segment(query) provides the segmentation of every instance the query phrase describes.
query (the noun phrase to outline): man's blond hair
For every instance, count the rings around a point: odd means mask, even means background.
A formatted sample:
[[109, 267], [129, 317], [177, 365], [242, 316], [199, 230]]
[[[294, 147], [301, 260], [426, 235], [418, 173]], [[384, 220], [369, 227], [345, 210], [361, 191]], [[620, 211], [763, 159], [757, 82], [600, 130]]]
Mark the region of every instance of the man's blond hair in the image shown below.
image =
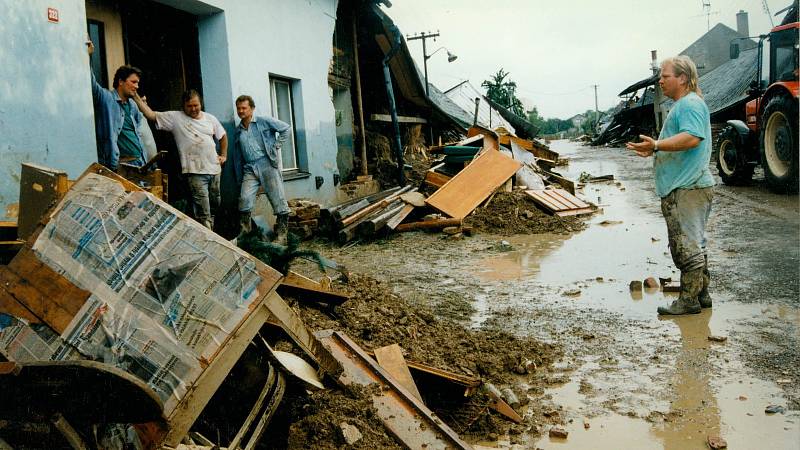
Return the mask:
[[661, 65], [662, 69], [666, 64], [672, 67], [675, 76], [685, 75], [687, 78], [687, 89], [691, 92], [695, 92], [697, 95], [702, 96], [698, 81], [698, 74], [696, 66], [689, 56], [683, 55], [673, 56], [662, 61]]

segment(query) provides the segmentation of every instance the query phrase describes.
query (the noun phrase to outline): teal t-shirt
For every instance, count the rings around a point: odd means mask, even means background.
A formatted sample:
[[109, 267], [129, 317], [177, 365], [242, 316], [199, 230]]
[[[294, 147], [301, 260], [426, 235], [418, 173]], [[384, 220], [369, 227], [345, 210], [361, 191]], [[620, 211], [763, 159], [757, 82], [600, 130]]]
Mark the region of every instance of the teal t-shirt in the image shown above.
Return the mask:
[[139, 166], [144, 165], [144, 151], [139, 137], [136, 132], [133, 122], [130, 103], [126, 101], [122, 103], [122, 108], [124, 112], [124, 117], [123, 126], [118, 137], [117, 143], [121, 157], [133, 157], [137, 158], [132, 164]]
[[715, 183], [710, 171], [709, 166], [712, 150], [710, 116], [706, 103], [695, 93], [691, 92], [677, 101], [669, 113], [659, 135], [659, 141], [684, 132], [702, 139], [696, 147], [683, 151], [671, 152], [661, 151], [655, 154], [654, 163], [657, 195], [663, 198], [676, 189], [690, 189], [712, 187]]

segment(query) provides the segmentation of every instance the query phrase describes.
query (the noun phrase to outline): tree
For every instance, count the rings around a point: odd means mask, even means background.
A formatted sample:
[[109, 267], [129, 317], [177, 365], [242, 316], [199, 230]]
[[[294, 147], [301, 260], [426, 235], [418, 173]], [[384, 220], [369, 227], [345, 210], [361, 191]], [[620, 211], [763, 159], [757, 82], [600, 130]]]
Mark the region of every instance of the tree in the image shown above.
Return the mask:
[[487, 90], [486, 97], [504, 107], [520, 117], [525, 117], [525, 112], [521, 101], [516, 97], [515, 92], [517, 86], [515, 82], [510, 80], [506, 81], [506, 77], [510, 74], [501, 68], [490, 80], [486, 80], [482, 82], [481, 86]]

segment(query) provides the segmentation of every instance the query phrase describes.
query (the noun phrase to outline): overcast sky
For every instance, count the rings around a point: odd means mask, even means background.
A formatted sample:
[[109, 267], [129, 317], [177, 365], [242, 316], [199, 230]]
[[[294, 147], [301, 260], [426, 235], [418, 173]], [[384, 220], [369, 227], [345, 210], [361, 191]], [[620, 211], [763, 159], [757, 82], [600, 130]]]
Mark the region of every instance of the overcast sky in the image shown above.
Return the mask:
[[[534, 104], [544, 117], [566, 118], [594, 107], [594, 90], [591, 85], [597, 84], [599, 109], [604, 110], [619, 102], [617, 94], [626, 87], [650, 74], [650, 50], [657, 50], [659, 59], [678, 54], [707, 31], [707, 11], [711, 11], [710, 26], [722, 23], [736, 30], [736, 12], [743, 10], [748, 11], [750, 36], [768, 32], [771, 26], [761, 0], [705, 0], [711, 7], [703, 7], [704, 0], [673, 0], [669, 1], [637, 0], [392, 0], [392, 8], [382, 7], [406, 36], [424, 31], [441, 33], [437, 41], [427, 40], [428, 55], [443, 45], [459, 58], [450, 64], [444, 49], [428, 59], [429, 80], [443, 91], [466, 79], [483, 92], [479, 84], [503, 68], [518, 85], [518, 96], [528, 108]], [[411, 52], [422, 71], [423, 61], [421, 40], [407, 41]], [[772, 15], [790, 4], [792, 0], [767, 0]], [[783, 18], [772, 17], [776, 24]]]

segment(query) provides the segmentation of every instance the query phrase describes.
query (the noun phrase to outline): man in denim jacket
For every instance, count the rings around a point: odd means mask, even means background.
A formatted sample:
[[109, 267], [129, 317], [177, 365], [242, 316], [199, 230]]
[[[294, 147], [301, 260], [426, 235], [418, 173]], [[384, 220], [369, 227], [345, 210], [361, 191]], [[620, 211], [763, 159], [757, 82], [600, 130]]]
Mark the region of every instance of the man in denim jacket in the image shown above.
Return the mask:
[[288, 138], [291, 131], [290, 125], [280, 120], [264, 116], [254, 116], [255, 103], [249, 95], [242, 95], [235, 99], [237, 114], [241, 121], [235, 132], [235, 146], [237, 155], [233, 158], [235, 175], [237, 182], [241, 181], [241, 186], [239, 203], [240, 219], [242, 232], [250, 232], [252, 213], [259, 187], [263, 188], [276, 215], [275, 235], [280, 242], [285, 241], [288, 225], [289, 208], [285, 195], [281, 170], [280, 149], [282, 143]]
[[[102, 87], [96, 80], [92, 71], [92, 92], [95, 116], [95, 125], [97, 145], [98, 162], [112, 170], [116, 171], [120, 162], [124, 162], [135, 166], [143, 166], [145, 162], [145, 152], [140, 129], [141, 115], [133, 100], [142, 74], [141, 70], [135, 67], [124, 65], [118, 68], [114, 76], [112, 90]], [[93, 53], [94, 47], [92, 41], [87, 42], [89, 56]]]

